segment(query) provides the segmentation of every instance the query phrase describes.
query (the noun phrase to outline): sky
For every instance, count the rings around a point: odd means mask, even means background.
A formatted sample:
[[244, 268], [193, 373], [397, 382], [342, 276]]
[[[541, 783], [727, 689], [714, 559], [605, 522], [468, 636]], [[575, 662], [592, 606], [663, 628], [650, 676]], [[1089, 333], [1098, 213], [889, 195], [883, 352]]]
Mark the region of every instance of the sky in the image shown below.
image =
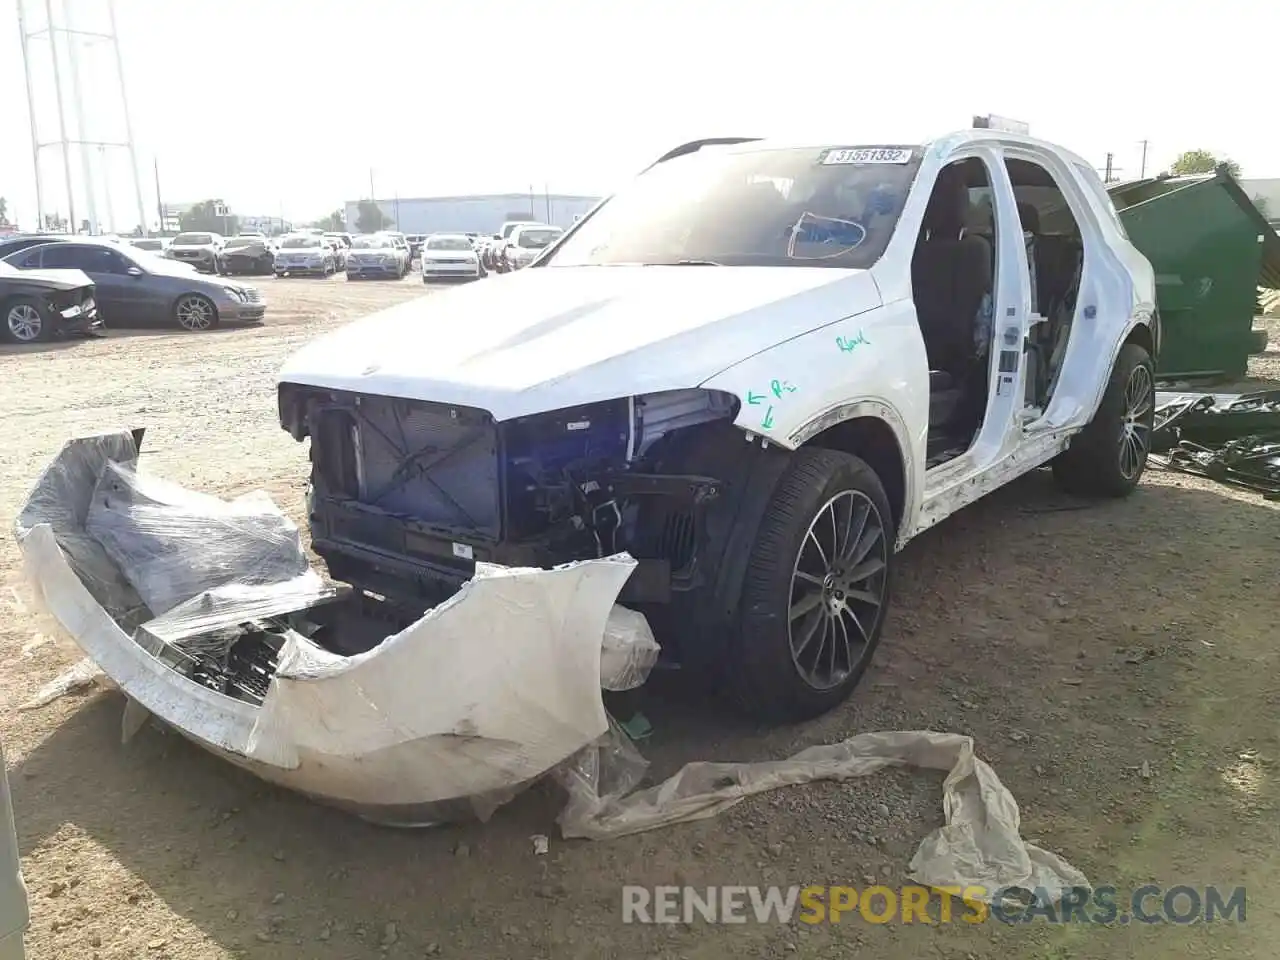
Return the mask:
[[[380, 198], [495, 192], [607, 193], [677, 143], [706, 136], [811, 136], [834, 143], [920, 142], [969, 125], [973, 115], [993, 113], [1028, 122], [1034, 135], [1063, 144], [1101, 167], [1110, 151], [1119, 177], [1138, 176], [1145, 139], [1148, 173], [1159, 172], [1183, 149], [1203, 148], [1241, 163], [1244, 177], [1280, 177], [1280, 138], [1250, 105], [1274, 86], [1275, 68], [1261, 48], [1280, 34], [1280, 5], [1262, 0], [1221, 0], [1190, 13], [1143, 0], [965, 0], [643, 0], [500, 0], [116, 0], [116, 26], [146, 215], [156, 219], [156, 170], [165, 202], [223, 198], [235, 213], [310, 220], [375, 190]], [[35, 183], [17, 18], [0, 15], [0, 193], [19, 224], [35, 225]], [[78, 79], [86, 119], [80, 140], [124, 139], [116, 66], [107, 44], [82, 40], [77, 78], [64, 59], [59, 82], [69, 103]], [[138, 205], [123, 150], [100, 156], [97, 216], [122, 232], [136, 225]], [[58, 137], [48, 40], [32, 39], [35, 110], [42, 142]], [[59, 24], [66, 4], [81, 31], [106, 27], [106, 0], [49, 0]], [[47, 206], [66, 211], [65, 175], [57, 148], [41, 151]], [[28, 32], [44, 28], [46, 0], [24, 0]], [[71, 169], [79, 217], [85, 208], [79, 156]]]

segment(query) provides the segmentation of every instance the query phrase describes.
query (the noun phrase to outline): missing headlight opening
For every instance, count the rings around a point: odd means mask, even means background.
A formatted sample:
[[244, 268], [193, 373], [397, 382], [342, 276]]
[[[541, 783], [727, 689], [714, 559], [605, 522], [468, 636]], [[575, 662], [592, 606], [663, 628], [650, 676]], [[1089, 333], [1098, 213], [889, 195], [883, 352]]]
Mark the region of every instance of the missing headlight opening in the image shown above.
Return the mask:
[[[309, 509], [313, 543], [335, 578], [380, 595], [429, 606], [451, 596], [474, 572], [476, 562], [543, 567], [627, 551], [640, 562], [619, 599], [634, 605], [669, 604], [675, 594], [709, 584], [708, 558], [724, 545], [709, 515], [750, 454], [732, 423], [739, 401], [729, 394], [694, 388], [613, 400], [496, 423], [485, 410], [282, 383], [279, 395], [281, 423], [298, 441], [310, 436], [312, 469]], [[710, 457], [708, 440], [715, 432], [734, 437], [733, 456]]]

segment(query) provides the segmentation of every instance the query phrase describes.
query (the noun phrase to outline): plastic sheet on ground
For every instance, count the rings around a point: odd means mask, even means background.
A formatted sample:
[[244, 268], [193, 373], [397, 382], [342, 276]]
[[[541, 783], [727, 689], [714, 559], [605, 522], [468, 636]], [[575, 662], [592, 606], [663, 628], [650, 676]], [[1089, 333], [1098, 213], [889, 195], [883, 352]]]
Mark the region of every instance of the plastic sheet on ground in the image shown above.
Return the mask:
[[909, 866], [913, 880], [937, 887], [981, 887], [991, 896], [1002, 888], [1042, 889], [1055, 894], [1072, 887], [1089, 885], [1084, 875], [1060, 857], [1021, 839], [1018, 805], [988, 764], [975, 756], [973, 739], [964, 735], [924, 731], [862, 733], [837, 744], [810, 747], [785, 760], [749, 763], [692, 762], [658, 785], [632, 793], [643, 776], [646, 763], [615, 724], [608, 735], [555, 772], [570, 798], [559, 819], [564, 836], [603, 840], [715, 816], [751, 795], [783, 787], [821, 780], [843, 781], [869, 775], [889, 766], [910, 766], [949, 771], [942, 788], [945, 825], [924, 837]]

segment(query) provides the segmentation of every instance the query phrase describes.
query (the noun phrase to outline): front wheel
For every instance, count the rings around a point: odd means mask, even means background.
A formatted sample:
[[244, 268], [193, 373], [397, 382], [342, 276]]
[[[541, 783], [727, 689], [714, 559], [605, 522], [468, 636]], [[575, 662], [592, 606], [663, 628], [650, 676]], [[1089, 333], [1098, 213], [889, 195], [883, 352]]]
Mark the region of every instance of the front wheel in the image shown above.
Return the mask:
[[1096, 497], [1123, 497], [1135, 489], [1144, 471], [1150, 450], [1155, 410], [1155, 376], [1153, 359], [1142, 346], [1126, 342], [1117, 357], [1101, 402], [1092, 421], [1071, 439], [1069, 448], [1052, 461], [1054, 478], [1065, 491], [1078, 495]]
[[216, 308], [213, 302], [203, 295], [195, 294], [181, 296], [175, 305], [174, 313], [175, 319], [181, 328], [194, 332], [206, 331], [217, 325], [218, 319]]
[[860, 458], [837, 451], [801, 448], [779, 483], [760, 525], [744, 579], [740, 619], [727, 670], [728, 690], [739, 707], [754, 717], [771, 720], [806, 720], [828, 711], [847, 698], [862, 677], [880, 638], [890, 595], [895, 533], [893, 516], [884, 487], [872, 468]]
[[39, 304], [34, 298], [16, 297], [5, 302], [2, 313], [3, 324], [0, 328], [0, 338], [14, 343], [35, 343], [49, 339], [53, 331], [42, 315]]

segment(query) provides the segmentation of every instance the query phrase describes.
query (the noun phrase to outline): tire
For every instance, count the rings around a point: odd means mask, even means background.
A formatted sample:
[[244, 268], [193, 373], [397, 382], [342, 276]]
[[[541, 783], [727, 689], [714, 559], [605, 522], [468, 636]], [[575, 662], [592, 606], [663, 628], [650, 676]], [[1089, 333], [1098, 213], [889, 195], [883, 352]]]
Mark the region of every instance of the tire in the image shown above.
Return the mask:
[[203, 332], [217, 326], [219, 321], [216, 307], [210, 299], [200, 294], [184, 294], [177, 299], [174, 308], [174, 318], [180, 328], [193, 332]]
[[[880, 479], [866, 462], [850, 454], [817, 448], [800, 448], [780, 480], [761, 521], [744, 576], [738, 626], [725, 663], [725, 688], [736, 707], [757, 720], [792, 721], [814, 718], [843, 702], [858, 684], [878, 644], [891, 594], [895, 532], [890, 503]], [[841, 555], [854, 565], [856, 580], [848, 580], [849, 568], [825, 560]]]
[[0, 340], [22, 344], [43, 342], [50, 339], [54, 333], [52, 326], [41, 312], [39, 303], [35, 298], [21, 297], [14, 297], [5, 302], [0, 310]]
[[1065, 492], [1081, 496], [1115, 498], [1126, 496], [1136, 488], [1144, 471], [1150, 450], [1155, 408], [1155, 375], [1153, 362], [1148, 352], [1138, 344], [1128, 343], [1123, 345], [1114, 365], [1104, 395], [1092, 421], [1071, 439], [1069, 448], [1053, 460], [1052, 467], [1055, 479]]

